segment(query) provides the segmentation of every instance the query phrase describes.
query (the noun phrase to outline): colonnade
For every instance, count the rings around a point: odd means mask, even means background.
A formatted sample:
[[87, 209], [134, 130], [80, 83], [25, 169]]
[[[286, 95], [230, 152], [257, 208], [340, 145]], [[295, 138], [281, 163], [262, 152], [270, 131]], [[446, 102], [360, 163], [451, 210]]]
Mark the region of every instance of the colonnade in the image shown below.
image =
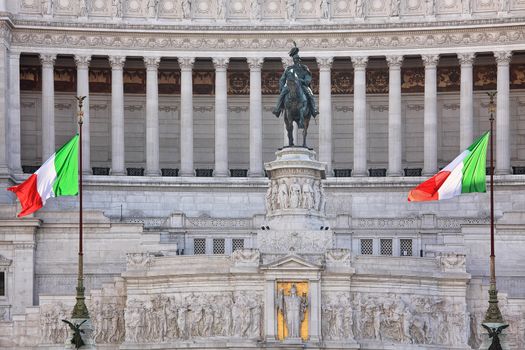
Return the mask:
[[[512, 51], [493, 52], [497, 63], [496, 174], [510, 174], [509, 66]], [[401, 68], [403, 61], [403, 55], [385, 56], [389, 69], [388, 144], [388, 163], [387, 176], [402, 176]], [[367, 56], [352, 56], [351, 61], [354, 69], [353, 122], [354, 147], [352, 176], [368, 176], [367, 159], [366, 69], [368, 60]], [[421, 55], [425, 71], [424, 108], [424, 158], [423, 175], [432, 175], [438, 171], [437, 116], [437, 67], [440, 55]], [[215, 157], [214, 176], [229, 176], [228, 158], [227, 73], [229, 57], [218, 57], [213, 59], [215, 70]], [[160, 176], [159, 159], [158, 70], [161, 57], [148, 56], [143, 58], [147, 73], [146, 98], [146, 176]], [[181, 71], [180, 176], [194, 176], [193, 143], [193, 92], [192, 73], [195, 57], [179, 57], [178, 61]], [[111, 175], [125, 175], [124, 142], [124, 98], [123, 69], [126, 57], [110, 55], [109, 60], [112, 71], [111, 122], [112, 150]], [[261, 71], [264, 57], [249, 57], [247, 61], [250, 71], [249, 121], [250, 145], [249, 176], [263, 176], [262, 137], [262, 100]], [[319, 160], [328, 164], [327, 174], [332, 174], [332, 128], [331, 69], [334, 57], [316, 57], [319, 70]], [[19, 74], [20, 54], [10, 52], [9, 57], [9, 126], [10, 169], [15, 172], [21, 170], [20, 149], [20, 78]], [[55, 150], [54, 109], [54, 63], [57, 55], [41, 54], [42, 72], [42, 159], [47, 159]], [[461, 68], [460, 109], [460, 150], [467, 148], [473, 140], [473, 64], [476, 53], [457, 53]], [[77, 69], [77, 94], [89, 96], [89, 64], [92, 57], [85, 55], [75, 55]], [[89, 99], [84, 104], [84, 169], [89, 172], [90, 162]], [[289, 61], [287, 56], [283, 61], [285, 67]]]

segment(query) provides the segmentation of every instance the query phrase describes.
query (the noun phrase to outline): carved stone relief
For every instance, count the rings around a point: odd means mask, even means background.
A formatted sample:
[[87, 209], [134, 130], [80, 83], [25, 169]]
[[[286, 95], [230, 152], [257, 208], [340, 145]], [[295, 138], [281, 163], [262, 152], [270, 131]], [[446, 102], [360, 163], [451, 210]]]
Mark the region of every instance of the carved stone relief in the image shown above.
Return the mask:
[[102, 302], [102, 300], [96, 299], [89, 307], [90, 314], [93, 324], [95, 330], [94, 335], [95, 343], [100, 344], [109, 343], [118, 344], [123, 342], [125, 337], [124, 320], [124, 304]]
[[322, 335], [324, 340], [341, 341], [354, 340], [353, 327], [353, 318], [352, 303], [350, 299], [350, 293], [339, 292], [341, 293], [324, 293], [322, 297], [321, 324]]
[[148, 299], [142, 299], [132, 298], [128, 300], [125, 316], [126, 320], [126, 341], [132, 343], [166, 342], [177, 340], [188, 340], [206, 337], [227, 337], [260, 339], [261, 335], [263, 314], [262, 309], [262, 295], [244, 292], [208, 294], [202, 293], [178, 293], [174, 295], [155, 295]]
[[384, 295], [364, 295], [360, 293], [355, 293], [353, 301], [355, 321], [354, 326], [354, 332], [358, 338], [412, 344], [440, 344], [452, 346], [466, 346], [466, 332], [467, 326], [466, 305], [453, 303], [441, 297], [434, 296], [398, 295], [391, 293]]
[[321, 213], [325, 211], [326, 198], [323, 187], [320, 180], [316, 180], [309, 178], [284, 178], [272, 180], [267, 191], [266, 198], [266, 203], [267, 213], [270, 214], [276, 210], [299, 209], [303, 209], [317, 211]]
[[40, 306], [40, 322], [41, 344], [64, 344], [65, 340], [68, 335], [68, 329], [61, 320], [69, 318], [70, 309], [60, 302], [55, 304], [45, 304]]

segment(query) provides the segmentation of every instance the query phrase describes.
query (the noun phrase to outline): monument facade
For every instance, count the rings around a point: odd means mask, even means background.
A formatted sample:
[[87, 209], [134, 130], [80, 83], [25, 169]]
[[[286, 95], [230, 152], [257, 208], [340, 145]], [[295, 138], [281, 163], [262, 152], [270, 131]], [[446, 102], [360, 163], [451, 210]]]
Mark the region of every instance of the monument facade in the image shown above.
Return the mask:
[[[496, 266], [501, 309], [508, 326], [504, 342], [512, 349], [525, 348], [524, 204], [525, 122], [521, 116], [525, 105], [525, 56], [523, 52], [523, 3], [485, 0], [318, 1], [310, 0], [78, 0], [0, 0], [0, 289], [0, 348], [64, 349], [69, 327], [59, 320], [70, 317], [75, 295], [78, 198], [51, 199], [32, 217], [17, 219], [17, 201], [5, 188], [22, 181], [76, 131], [76, 95], [86, 95], [84, 131], [85, 285], [96, 345], [106, 349], [247, 349], [251, 348], [374, 349], [478, 349], [487, 334], [481, 326], [488, 299], [489, 195], [473, 194], [435, 203], [408, 203], [407, 191], [444, 166], [489, 127], [486, 92], [497, 90], [495, 155], [496, 211]], [[282, 120], [273, 115], [282, 72], [293, 63], [288, 53], [294, 41], [301, 50], [301, 61], [311, 73], [310, 85], [319, 115], [309, 123], [307, 148], [282, 148], [288, 141]], [[301, 138], [300, 130], [293, 130], [294, 139]]]

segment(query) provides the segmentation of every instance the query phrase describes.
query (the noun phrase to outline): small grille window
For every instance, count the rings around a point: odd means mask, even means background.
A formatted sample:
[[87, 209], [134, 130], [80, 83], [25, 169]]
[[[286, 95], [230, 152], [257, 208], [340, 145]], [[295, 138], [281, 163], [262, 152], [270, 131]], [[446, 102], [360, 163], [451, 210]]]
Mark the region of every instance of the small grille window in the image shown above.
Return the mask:
[[213, 239], [213, 254], [225, 254], [225, 240], [223, 239]]
[[412, 239], [401, 239], [400, 242], [400, 255], [403, 256], [412, 256], [413, 254]]
[[199, 239], [194, 239], [194, 254], [197, 255], [201, 255], [206, 254], [206, 240], [203, 238], [197, 238]]
[[233, 239], [232, 242], [232, 251], [240, 250], [244, 249], [244, 239]]
[[362, 239], [360, 240], [361, 244], [361, 254], [366, 255], [372, 255], [373, 253], [373, 240], [371, 239]]
[[391, 256], [393, 253], [393, 248], [392, 239], [381, 239], [380, 242], [380, 254], [383, 255], [387, 255]]

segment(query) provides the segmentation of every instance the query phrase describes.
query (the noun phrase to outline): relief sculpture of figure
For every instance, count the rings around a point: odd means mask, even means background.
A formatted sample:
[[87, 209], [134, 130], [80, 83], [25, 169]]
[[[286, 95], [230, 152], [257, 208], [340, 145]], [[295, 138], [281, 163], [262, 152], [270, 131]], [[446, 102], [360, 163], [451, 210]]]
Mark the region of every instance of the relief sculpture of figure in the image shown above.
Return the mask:
[[185, 19], [190, 19], [191, 15], [191, 1], [189, 0], [182, 0], [181, 5], [183, 17]]
[[296, 0], [286, 0], [287, 20], [293, 21], [295, 20], [295, 16]]
[[122, 16], [122, 1], [120, 0], [112, 0], [112, 13], [114, 18], [121, 18]]
[[253, 20], [255, 20], [259, 21], [262, 19], [261, 6], [261, 0], [251, 0], [250, 7], [251, 5], [251, 14], [250, 18]]
[[41, 4], [42, 14], [43, 15], [51, 16], [53, 13], [54, 4], [54, 0], [41, 0]]
[[321, 0], [320, 4], [320, 8], [321, 18], [324, 19], [330, 19], [330, 4], [329, 0]]
[[303, 185], [302, 188], [302, 203], [301, 207], [308, 210], [313, 208], [314, 207], [314, 203], [313, 192], [314, 192], [311, 179], [307, 179]]
[[157, 16], [159, 0], [148, 0], [147, 5], [148, 17], [151, 18], [157, 18]]
[[292, 184], [290, 187], [290, 196], [289, 207], [293, 209], [298, 208], [300, 207], [301, 199], [301, 186], [298, 184], [297, 179], [294, 179]]
[[278, 189], [278, 204], [279, 204], [278, 208], [281, 209], [287, 209], [288, 207], [288, 188], [284, 179], [282, 179]]
[[226, 5], [224, 0], [216, 0], [216, 11], [217, 19], [225, 19], [225, 7]]
[[88, 0], [80, 0], [79, 11], [79, 17], [87, 17], [88, 15], [88, 3], [87, 5]]
[[391, 0], [391, 16], [394, 17], [398, 17], [399, 15], [400, 0]]
[[292, 284], [290, 291], [290, 295], [284, 295], [282, 288], [279, 292], [276, 302], [278, 310], [283, 312], [284, 319], [288, 332], [287, 338], [292, 339], [296, 339], [300, 338], [300, 329], [301, 323], [304, 319], [305, 312], [308, 304], [306, 296], [301, 297], [297, 295], [297, 290], [295, 284]]

